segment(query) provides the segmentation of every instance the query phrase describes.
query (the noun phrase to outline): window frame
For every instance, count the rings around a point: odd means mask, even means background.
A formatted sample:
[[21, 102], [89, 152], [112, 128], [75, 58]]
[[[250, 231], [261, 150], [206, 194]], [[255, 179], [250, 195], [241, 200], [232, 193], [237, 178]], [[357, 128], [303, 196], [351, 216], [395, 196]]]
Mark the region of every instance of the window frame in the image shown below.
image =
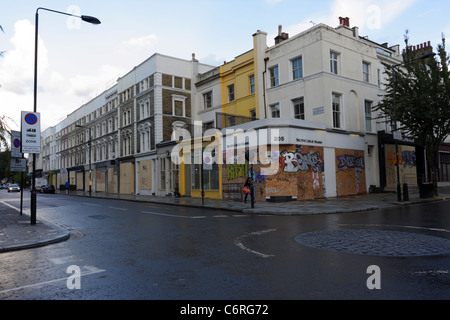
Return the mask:
[[269, 68], [269, 73], [270, 87], [275, 87], [279, 85], [279, 69], [278, 65], [276, 65]]
[[[280, 118], [281, 116], [280, 108], [280, 104], [278, 103], [274, 103], [269, 106], [270, 108], [271, 114], [271, 118]], [[276, 116], [274, 116], [274, 111], [275, 113]]]
[[[364, 103], [365, 124], [366, 127], [365, 128], [366, 132], [372, 132], [372, 113], [373, 101], [369, 100], [365, 100]], [[369, 109], [368, 111], [368, 107], [369, 105]]]
[[[337, 75], [339, 74], [339, 63], [340, 53], [336, 52], [337, 51], [330, 50], [330, 73]], [[335, 60], [333, 56], [333, 55], [335, 55]]]
[[[291, 100], [292, 102], [294, 117], [296, 119], [305, 120], [305, 112], [304, 97], [300, 97]], [[299, 106], [299, 109], [297, 113], [296, 106]]]
[[[292, 73], [292, 78], [293, 80], [297, 80], [303, 78], [303, 56], [298, 56], [295, 58], [291, 59]], [[300, 61], [300, 66], [295, 67], [296, 62], [297, 62]], [[300, 72], [300, 75], [295, 76], [297, 75], [295, 74], [299, 72]]]
[[227, 86], [228, 102], [232, 102], [235, 101], [235, 95], [234, 84], [232, 84]]
[[[363, 60], [362, 63], [363, 78], [363, 82], [370, 83], [371, 71], [371, 63]], [[367, 71], [366, 73], [365, 66], [367, 66]]]
[[250, 94], [255, 94], [256, 90], [255, 92], [255, 77], [254, 75], [250, 75], [249, 78], [249, 90]]
[[[342, 103], [342, 94], [333, 92], [332, 95], [332, 112], [333, 128], [340, 129], [342, 128], [342, 107], [341, 109]], [[338, 98], [338, 102], [336, 103], [334, 98]]]

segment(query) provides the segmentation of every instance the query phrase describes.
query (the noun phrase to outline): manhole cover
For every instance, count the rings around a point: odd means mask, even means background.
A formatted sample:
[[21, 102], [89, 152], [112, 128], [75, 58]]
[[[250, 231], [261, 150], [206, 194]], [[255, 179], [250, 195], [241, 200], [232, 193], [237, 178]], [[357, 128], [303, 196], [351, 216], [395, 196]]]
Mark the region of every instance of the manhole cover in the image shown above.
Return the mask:
[[393, 231], [377, 230], [343, 229], [341, 230], [327, 230], [302, 234], [295, 237], [296, 242], [305, 246], [348, 253], [382, 256], [399, 257], [409, 257], [435, 255], [450, 254], [450, 240], [443, 238], [423, 234]]

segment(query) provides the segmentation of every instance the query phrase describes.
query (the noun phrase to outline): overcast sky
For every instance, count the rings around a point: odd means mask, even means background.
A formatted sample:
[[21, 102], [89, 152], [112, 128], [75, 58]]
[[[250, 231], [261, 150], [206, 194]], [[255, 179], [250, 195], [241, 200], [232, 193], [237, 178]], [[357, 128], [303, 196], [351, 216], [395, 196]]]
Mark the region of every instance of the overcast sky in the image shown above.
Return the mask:
[[258, 30], [268, 32], [268, 46], [272, 45], [279, 25], [292, 36], [322, 22], [335, 28], [339, 22], [339, 16], [349, 17], [351, 26], [358, 26], [361, 34], [378, 43], [400, 44], [403, 49], [405, 30], [409, 30], [410, 45], [430, 41], [435, 48], [440, 42], [442, 33], [450, 34], [450, 2], [441, 0], [323, 0], [317, 1], [283, 0], [121, 0], [42, 0], [38, 1], [28, 0], [9, 1], [0, 0], [0, 24], [4, 30], [0, 35], [0, 51], [6, 51], [0, 62], [0, 115], [11, 117], [10, 127], [14, 130], [20, 130], [20, 111], [33, 111], [33, 81], [35, 13], [38, 6], [71, 13], [95, 16], [101, 20], [101, 25], [92, 25], [70, 17], [39, 10], [39, 75], [38, 110], [41, 114], [41, 131], [55, 125], [69, 114], [114, 84], [115, 80], [156, 52], [184, 59], [190, 60], [193, 52], [201, 62], [217, 66], [252, 48], [252, 35]]

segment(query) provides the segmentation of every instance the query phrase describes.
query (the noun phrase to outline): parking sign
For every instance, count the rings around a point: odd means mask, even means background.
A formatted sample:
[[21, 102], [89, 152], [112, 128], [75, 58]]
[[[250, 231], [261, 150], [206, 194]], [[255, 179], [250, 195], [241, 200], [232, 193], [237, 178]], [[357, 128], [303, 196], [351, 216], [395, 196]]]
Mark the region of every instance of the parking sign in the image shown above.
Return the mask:
[[32, 112], [22, 111], [21, 116], [22, 114], [21, 120], [22, 118], [21, 125], [21, 137], [22, 153], [37, 154], [41, 153], [40, 130], [40, 114]]
[[11, 131], [11, 158], [22, 158], [21, 147], [21, 136], [19, 131]]

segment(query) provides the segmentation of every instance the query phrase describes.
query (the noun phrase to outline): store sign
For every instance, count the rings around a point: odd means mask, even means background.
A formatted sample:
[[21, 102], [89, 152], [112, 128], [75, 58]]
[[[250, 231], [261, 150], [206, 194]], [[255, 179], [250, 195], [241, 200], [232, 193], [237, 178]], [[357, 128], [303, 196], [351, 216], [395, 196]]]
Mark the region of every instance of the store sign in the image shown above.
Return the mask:
[[40, 114], [26, 111], [22, 111], [21, 116], [21, 135], [22, 153], [38, 154], [41, 152], [41, 148], [40, 135], [41, 135], [40, 128]]

